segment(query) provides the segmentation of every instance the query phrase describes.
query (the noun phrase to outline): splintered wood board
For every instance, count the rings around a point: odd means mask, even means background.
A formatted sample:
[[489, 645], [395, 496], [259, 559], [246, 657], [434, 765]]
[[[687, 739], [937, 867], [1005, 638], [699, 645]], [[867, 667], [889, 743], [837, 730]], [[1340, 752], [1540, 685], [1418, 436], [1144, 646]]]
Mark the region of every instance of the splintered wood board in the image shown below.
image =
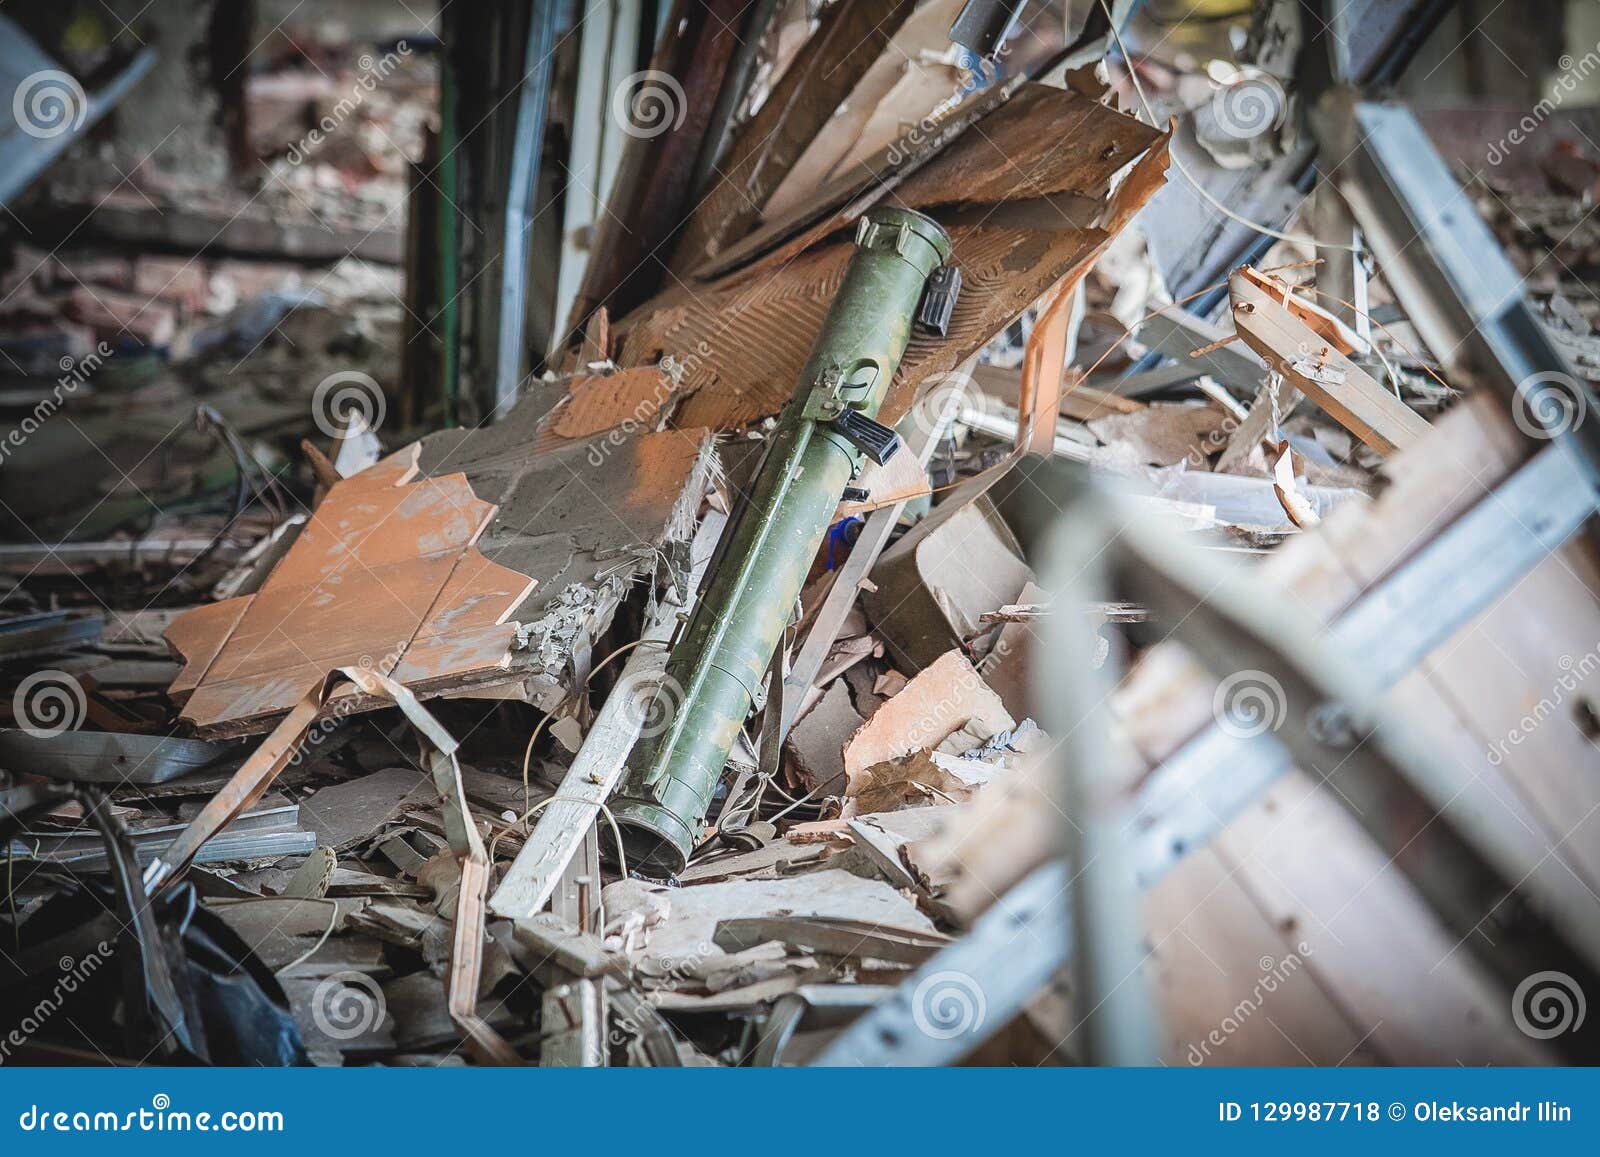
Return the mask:
[[659, 413], [675, 400], [677, 385], [659, 366], [644, 366], [605, 375], [591, 375], [578, 378], [570, 383], [568, 397], [552, 417], [550, 429], [561, 438], [582, 439], [626, 425], [636, 429], [652, 428]]
[[[1202, 1054], [1202, 1064], [1337, 1060], [1353, 1040], [1361, 1044], [1344, 1063], [1534, 1063], [1550, 1059], [1543, 1047], [1512, 1024], [1510, 997], [1445, 930], [1394, 862], [1369, 837], [1329, 788], [1293, 771], [1153, 886], [1144, 902], [1152, 956], [1146, 961], [1172, 1027], [1167, 1056], [1175, 1063], [1216, 1029], [1225, 1042]], [[1507, 826], [1539, 836], [1548, 853], [1600, 893], [1600, 748], [1588, 738], [1580, 706], [1600, 693], [1587, 685], [1600, 632], [1600, 574], [1589, 539], [1575, 536], [1390, 690], [1385, 700], [1443, 758], [1494, 792]], [[1474, 506], [1542, 445], [1520, 436], [1493, 398], [1475, 395], [1439, 420], [1424, 440], [1384, 464], [1390, 484], [1375, 501], [1343, 508], [1261, 561], [1261, 574], [1315, 622], [1328, 621]], [[1046, 770], [1027, 768], [984, 791], [942, 835], [916, 850], [919, 862], [948, 876], [940, 900], [954, 922], [964, 924], [1059, 848], [1060, 830]], [[1177, 644], [1162, 643], [1146, 652], [1113, 697], [1121, 734], [1152, 769], [1211, 723], [1217, 683]], [[1280, 964], [1292, 952], [1315, 986], [1289, 985], [1261, 998], [1256, 989], [1268, 956]], [[1292, 1038], [1281, 1057], [1256, 1023], [1265, 1014]], [[1296, 1007], [1301, 1000], [1335, 1007], [1345, 1023], [1317, 1028], [1322, 1014]], [[1235, 1010], [1246, 999], [1258, 1003], [1244, 1029]], [[1532, 729], [1524, 721], [1542, 710], [1546, 720]], [[1248, 899], [1255, 916], [1241, 915], [1240, 896]], [[1563, 711], [1543, 710], [1559, 694]]]
[[964, 74], [948, 56], [950, 26], [966, 0], [924, 0], [899, 28], [889, 44], [821, 130], [806, 145], [803, 153], [763, 207], [763, 219], [772, 220], [810, 203], [834, 178], [904, 137], [906, 124], [919, 121], [961, 90]]
[[[554, 432], [566, 405], [541, 413], [531, 396], [496, 425], [470, 430], [442, 430], [422, 440], [420, 460], [423, 473], [430, 476], [465, 470], [476, 492], [499, 507], [477, 545], [487, 559], [533, 577], [539, 586], [519, 609], [520, 622], [533, 623], [575, 583], [596, 590], [601, 572], [627, 577], [655, 566], [656, 552], [672, 542], [686, 541], [693, 533], [701, 500], [717, 464], [713, 434], [705, 429], [673, 429], [640, 433], [626, 417], [619, 426], [587, 438], [564, 438]], [[606, 422], [624, 410], [608, 408]], [[594, 398], [593, 414], [605, 408]]]
[[1143, 899], [1150, 944], [1146, 978], [1161, 1015], [1163, 1060], [1172, 1065], [1368, 1065], [1382, 1062], [1309, 967], [1310, 960], [1257, 906], [1232, 869], [1209, 848], [1197, 849]]

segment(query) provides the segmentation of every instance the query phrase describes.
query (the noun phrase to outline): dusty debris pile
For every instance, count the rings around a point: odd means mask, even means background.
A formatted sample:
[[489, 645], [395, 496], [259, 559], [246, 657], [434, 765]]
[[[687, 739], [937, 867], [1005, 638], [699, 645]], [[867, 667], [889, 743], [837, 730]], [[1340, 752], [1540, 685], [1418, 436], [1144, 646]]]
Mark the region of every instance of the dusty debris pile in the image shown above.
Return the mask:
[[[1458, 184], [1409, 113], [1337, 84], [1303, 92], [1258, 20], [1237, 67], [1129, 56], [1161, 26], [1057, 14], [1003, 51], [951, 45], [959, 3], [777, 4], [748, 61], [702, 26], [673, 19], [651, 62], [696, 112], [662, 131], [583, 137], [584, 105], [517, 111], [565, 147], [615, 149], [605, 206], [551, 272], [506, 261], [501, 293], [420, 291], [445, 269], [499, 269], [494, 224], [452, 251], [429, 188], [452, 141], [423, 111], [439, 96], [432, 60], [390, 44], [394, 81], [322, 129], [356, 75], [350, 56], [295, 39], [240, 89], [257, 197], [142, 173], [59, 197], [52, 216], [98, 199], [74, 245], [14, 244], [0, 294], [1, 405], [31, 426], [0, 466], [2, 577], [0, 1008], [42, 1009], [72, 961], [72, 1015], [39, 1016], [22, 1049], [32, 1060], [271, 1065], [612, 1065], [1536, 1062], [1594, 1046], [1518, 1034], [1500, 991], [1537, 967], [1588, 978], [1596, 961], [1596, 713], [1575, 679], [1576, 725], [1529, 726], [1600, 622], [1588, 521], [1597, 496], [1588, 406], [1595, 313], [1555, 274], [1519, 287], [1542, 241], [1519, 215], [1423, 220]], [[1263, 972], [1284, 989], [1268, 1020], [1239, 1015], [1238, 983]], [[1284, 104], [1258, 132], [1227, 119], [1241, 85]], [[1351, 160], [1303, 197], [1299, 164], [1338, 141]], [[571, 307], [544, 356], [525, 317], [555, 301]], [[494, 199], [465, 143], [464, 218]], [[1539, 201], [1593, 196], [1552, 176]], [[1413, 187], [1377, 179], [1403, 156]]]

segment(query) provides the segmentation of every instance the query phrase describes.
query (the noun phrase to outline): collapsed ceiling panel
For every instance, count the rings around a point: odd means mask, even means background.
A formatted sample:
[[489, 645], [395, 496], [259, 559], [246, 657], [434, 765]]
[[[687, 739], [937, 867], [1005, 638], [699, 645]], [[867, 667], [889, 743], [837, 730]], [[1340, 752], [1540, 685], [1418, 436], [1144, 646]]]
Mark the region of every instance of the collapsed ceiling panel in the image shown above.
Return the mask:
[[166, 638], [186, 663], [169, 692], [183, 701], [183, 718], [205, 736], [263, 731], [339, 666], [375, 667], [421, 689], [507, 666], [517, 629], [509, 618], [535, 585], [530, 577], [489, 561], [474, 546], [497, 508], [477, 498], [464, 474], [419, 479], [416, 444], [335, 485], [259, 592], [218, 603], [173, 621]]
[[[560, 679], [575, 647], [581, 648], [608, 625], [616, 605], [635, 577], [666, 563], [673, 542], [686, 542], [713, 470], [713, 439], [707, 430], [640, 434], [617, 428], [638, 409], [636, 381], [653, 397], [662, 376], [653, 370], [618, 376], [615, 387], [596, 377], [574, 382], [578, 427], [608, 431], [587, 439], [563, 438], [550, 429], [573, 409], [565, 403], [545, 413], [533, 398], [496, 427], [438, 432], [333, 487], [258, 593], [197, 608], [174, 621], [166, 636], [186, 663], [170, 692], [184, 699], [183, 717], [205, 735], [241, 734], [264, 730], [335, 666], [376, 666], [423, 694], [510, 682], [538, 673]], [[365, 704], [358, 689], [347, 687], [336, 695]]]
[[589, 653], [633, 583], [643, 575], [677, 580], [703, 499], [720, 473], [714, 435], [706, 429], [654, 429], [675, 399], [676, 378], [653, 366], [604, 375], [584, 375], [536, 389], [499, 424], [473, 430], [440, 430], [420, 442], [420, 469], [425, 476], [463, 470], [476, 491], [498, 506], [478, 545], [488, 559], [534, 578], [537, 587], [519, 609], [518, 647], [501, 682], [520, 684], [518, 693], [550, 707], [580, 688], [588, 673]]

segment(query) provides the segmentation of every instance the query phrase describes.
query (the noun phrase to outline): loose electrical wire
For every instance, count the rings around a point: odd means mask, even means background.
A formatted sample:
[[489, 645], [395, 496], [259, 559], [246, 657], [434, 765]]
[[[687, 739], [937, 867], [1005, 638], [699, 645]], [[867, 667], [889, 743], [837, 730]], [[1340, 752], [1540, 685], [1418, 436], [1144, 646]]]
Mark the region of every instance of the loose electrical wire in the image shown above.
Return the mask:
[[[1169, 158], [1172, 164], [1208, 204], [1228, 218], [1256, 232], [1280, 241], [1353, 253], [1359, 251], [1355, 246], [1322, 241], [1309, 236], [1284, 233], [1244, 217], [1231, 209], [1216, 198], [1188, 171], [1175, 151], [1169, 150]], [[1128, 76], [1147, 118], [1157, 128], [1157, 119], [1138, 79], [1136, 67], [1121, 37], [1107, 0], [1100, 0], [1101, 6], [1107, 16], [1111, 33], [1128, 67]]]

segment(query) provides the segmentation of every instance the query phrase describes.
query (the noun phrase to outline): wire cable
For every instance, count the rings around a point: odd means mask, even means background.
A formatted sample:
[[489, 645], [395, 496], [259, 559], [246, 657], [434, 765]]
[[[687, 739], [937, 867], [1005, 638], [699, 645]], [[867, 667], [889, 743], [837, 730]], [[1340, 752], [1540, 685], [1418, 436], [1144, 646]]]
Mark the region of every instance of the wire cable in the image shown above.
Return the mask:
[[[1228, 218], [1260, 234], [1285, 242], [1310, 246], [1320, 249], [1355, 253], [1359, 251], [1355, 246], [1322, 241], [1310, 236], [1285, 233], [1244, 217], [1231, 209], [1216, 198], [1187, 170], [1177, 152], [1169, 148], [1168, 156], [1172, 164], [1208, 204]], [[1108, 19], [1112, 36], [1128, 66], [1128, 76], [1146, 115], [1153, 127], [1159, 127], [1157, 119], [1138, 79], [1136, 67], [1121, 37], [1114, 18], [1106, 0], [1099, 1]]]
[[[619, 826], [612, 811], [605, 802], [558, 794], [550, 797], [531, 807], [516, 820], [500, 830], [489, 842], [487, 857], [492, 867], [499, 840], [517, 824], [522, 824], [551, 804], [560, 800], [597, 807], [605, 817], [612, 832], [616, 847], [619, 871], [622, 879], [629, 879], [625, 852]], [[603, 890], [598, 887], [595, 894], [596, 910], [602, 934], [605, 928]]]

